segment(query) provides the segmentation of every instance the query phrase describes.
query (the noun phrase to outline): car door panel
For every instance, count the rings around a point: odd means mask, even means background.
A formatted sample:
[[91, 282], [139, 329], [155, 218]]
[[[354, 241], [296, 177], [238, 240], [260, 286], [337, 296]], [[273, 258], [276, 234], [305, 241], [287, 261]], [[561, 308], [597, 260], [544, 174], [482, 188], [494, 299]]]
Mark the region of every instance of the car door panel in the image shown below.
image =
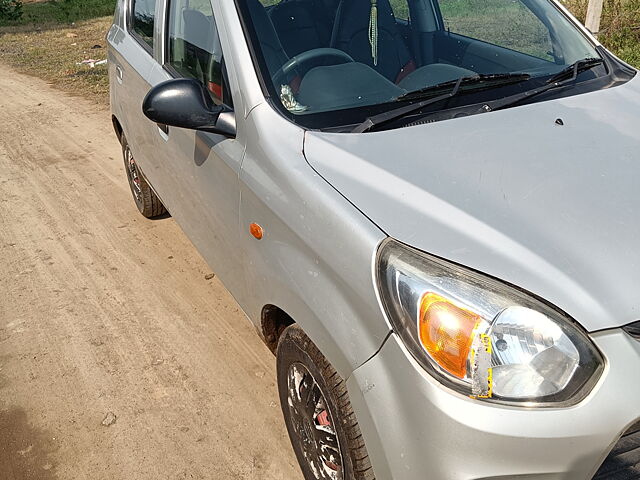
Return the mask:
[[[142, 102], [149, 90], [153, 87], [170, 78], [161, 66], [155, 61], [146, 76], [144, 86], [136, 98], [131, 101], [140, 106], [134, 110], [139, 111], [136, 115], [136, 125], [133, 126], [132, 131], [141, 137], [136, 136], [134, 140], [130, 142], [134, 156], [148, 181], [168, 211], [172, 211], [170, 205], [165, 203], [169, 198], [165, 198], [171, 183], [170, 172], [162, 159], [162, 155], [158, 148], [157, 138], [163, 135], [162, 127], [146, 117], [142, 111]], [[138, 148], [134, 148], [141, 139], [145, 146], [141, 156], [138, 152]]]
[[[150, 75], [156, 63], [151, 54], [130, 35], [119, 29], [110, 31], [109, 40], [111, 44], [109, 62], [110, 68], [120, 70], [113, 75], [122, 79], [111, 84], [112, 94], [116, 99], [116, 104], [127, 105], [141, 105], [142, 99], [151, 86], [149, 82]], [[120, 120], [136, 161], [145, 170], [151, 162], [151, 155], [154, 150], [153, 124], [143, 114], [141, 108], [122, 108]]]
[[169, 127], [167, 135], [157, 129], [155, 141], [158, 153], [158, 169], [162, 171], [163, 182], [156, 188], [166, 207], [207, 262], [235, 297], [241, 296], [244, 284], [241, 265], [241, 255], [238, 249], [239, 174], [244, 148], [239, 141], [214, 134]]
[[[237, 139], [211, 133], [168, 126], [165, 132], [156, 126], [154, 137], [158, 177], [158, 181], [151, 179], [163, 203], [214, 271], [233, 295], [238, 299], [242, 297], [244, 288], [244, 276], [242, 270], [242, 256], [238, 246], [239, 229], [238, 222], [240, 197], [239, 176], [244, 149], [240, 131]], [[167, 48], [165, 66], [158, 65], [152, 75], [154, 82], [160, 82], [183, 76], [196, 79], [211, 89], [211, 80], [220, 83], [219, 78], [208, 78], [212, 68], [223, 68], [222, 51], [213, 13], [205, 4], [192, 5], [181, 0], [175, 0], [175, 5], [165, 2], [167, 20], [164, 24], [167, 30], [164, 35]], [[235, 108], [242, 108], [241, 102], [236, 102]], [[191, 20], [194, 25], [186, 25]]]

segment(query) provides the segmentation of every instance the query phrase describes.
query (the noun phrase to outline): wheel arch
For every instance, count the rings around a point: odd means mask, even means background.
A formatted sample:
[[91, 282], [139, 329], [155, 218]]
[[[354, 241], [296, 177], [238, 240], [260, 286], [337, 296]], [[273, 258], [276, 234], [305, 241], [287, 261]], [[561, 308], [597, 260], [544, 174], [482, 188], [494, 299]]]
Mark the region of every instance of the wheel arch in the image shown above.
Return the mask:
[[261, 314], [260, 328], [263, 340], [269, 349], [275, 354], [279, 340], [282, 334], [287, 327], [296, 323], [294, 319], [284, 310], [276, 305], [272, 304], [268, 304], [263, 306]]
[[122, 144], [122, 138], [124, 134], [124, 131], [122, 126], [116, 115], [113, 114], [111, 118], [114, 130], [119, 142]]

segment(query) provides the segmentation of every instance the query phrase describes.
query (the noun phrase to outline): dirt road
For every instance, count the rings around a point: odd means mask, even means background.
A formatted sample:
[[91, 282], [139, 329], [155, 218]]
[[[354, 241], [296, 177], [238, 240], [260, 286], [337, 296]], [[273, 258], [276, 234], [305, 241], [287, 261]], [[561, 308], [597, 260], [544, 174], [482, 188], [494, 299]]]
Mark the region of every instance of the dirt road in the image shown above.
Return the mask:
[[111, 130], [108, 112], [80, 99], [68, 97], [35, 78], [22, 76], [0, 65], [0, 479], [128, 479], [297, 479], [301, 478], [282, 422], [275, 384], [274, 359], [217, 278], [206, 280], [209, 269], [172, 219], [144, 220], [136, 210], [126, 183], [119, 146]]

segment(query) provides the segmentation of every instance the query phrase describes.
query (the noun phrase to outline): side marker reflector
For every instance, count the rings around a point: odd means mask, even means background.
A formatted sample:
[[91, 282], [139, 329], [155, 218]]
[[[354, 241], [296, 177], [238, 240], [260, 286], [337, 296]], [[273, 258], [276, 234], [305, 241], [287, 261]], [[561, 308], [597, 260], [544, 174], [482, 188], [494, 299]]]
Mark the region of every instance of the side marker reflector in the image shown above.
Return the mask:
[[264, 234], [263, 228], [259, 225], [255, 223], [251, 223], [250, 226], [250, 232], [252, 236], [259, 240], [263, 238]]

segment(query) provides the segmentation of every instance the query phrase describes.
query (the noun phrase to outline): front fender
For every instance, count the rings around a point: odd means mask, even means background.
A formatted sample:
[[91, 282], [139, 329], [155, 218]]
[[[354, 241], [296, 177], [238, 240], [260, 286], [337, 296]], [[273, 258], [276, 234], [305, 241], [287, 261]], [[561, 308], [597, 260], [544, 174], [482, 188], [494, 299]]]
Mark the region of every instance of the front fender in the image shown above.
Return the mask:
[[[390, 330], [378, 302], [374, 283], [373, 266], [377, 248], [385, 235], [311, 168], [306, 162], [302, 153], [304, 132], [278, 115], [268, 106], [264, 104], [252, 112], [247, 125], [251, 131], [248, 137], [259, 141], [249, 142], [241, 173], [241, 206], [240, 211], [241, 247], [246, 257], [247, 298], [240, 300], [245, 311], [256, 325], [260, 325], [261, 312], [264, 305], [273, 304], [287, 312], [314, 342], [341, 375], [345, 378], [379, 349]], [[250, 223], [257, 223], [264, 228], [264, 237], [258, 241], [249, 234]]]

